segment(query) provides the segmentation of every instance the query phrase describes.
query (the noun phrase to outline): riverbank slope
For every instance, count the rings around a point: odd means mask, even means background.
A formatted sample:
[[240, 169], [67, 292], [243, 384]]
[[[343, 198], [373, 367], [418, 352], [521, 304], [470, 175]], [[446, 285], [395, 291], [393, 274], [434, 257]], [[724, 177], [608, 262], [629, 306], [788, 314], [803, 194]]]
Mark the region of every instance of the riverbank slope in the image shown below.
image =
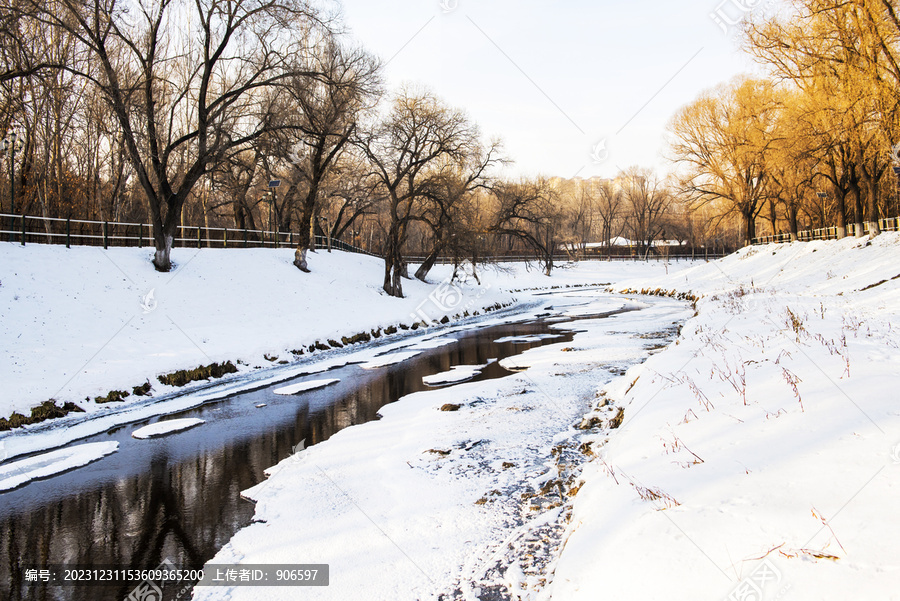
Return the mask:
[[596, 432], [593, 445], [599, 457], [586, 467], [562, 554], [547, 596], [567, 600], [594, 599], [598, 594], [619, 599], [898, 599], [900, 522], [895, 514], [900, 478], [900, 411], [896, 392], [900, 386], [900, 235], [886, 234], [877, 238], [750, 247], [722, 260], [665, 277], [637, 278], [614, 288], [687, 293], [700, 297], [697, 316], [687, 322], [677, 343], [602, 389], [603, 400], [624, 410], [624, 422], [614, 433]]

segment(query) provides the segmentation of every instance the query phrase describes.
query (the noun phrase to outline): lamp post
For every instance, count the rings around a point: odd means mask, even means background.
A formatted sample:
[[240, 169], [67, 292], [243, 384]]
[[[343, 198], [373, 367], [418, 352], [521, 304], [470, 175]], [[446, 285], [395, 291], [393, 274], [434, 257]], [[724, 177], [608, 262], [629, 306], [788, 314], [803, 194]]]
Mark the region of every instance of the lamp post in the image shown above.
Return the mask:
[[0, 141], [0, 156], [4, 156], [8, 154], [10, 158], [10, 214], [15, 213], [15, 201], [14, 191], [15, 169], [15, 154], [22, 146], [22, 141], [15, 132], [11, 132], [8, 136]]
[[895, 211], [900, 208], [900, 164], [894, 163], [893, 168], [892, 166], [894, 172], [897, 177], [897, 184], [895, 187]]
[[[15, 153], [23, 147], [23, 141], [15, 132], [11, 132], [8, 136], [0, 141], [0, 157], [9, 153], [10, 161], [10, 214], [15, 214]], [[10, 232], [10, 241], [14, 241], [14, 234]], [[11, 223], [10, 230], [13, 229], [14, 223], [11, 217]], [[0, 212], [2, 212], [2, 203], [0, 203]]]
[[328, 220], [324, 215], [319, 217], [323, 231], [326, 235], [327, 251], [330, 253], [332, 249], [331, 234], [330, 228]]
[[822, 203], [822, 228], [826, 228], [826, 218], [827, 220], [826, 211], [826, 205], [827, 193], [823, 192], [817, 192], [817, 196], [821, 199]]
[[278, 248], [278, 225], [279, 227], [277, 211], [277, 196], [276, 198], [277, 189], [281, 184], [281, 180], [277, 179], [271, 179], [268, 183], [269, 192], [271, 193], [269, 200], [271, 204], [270, 219], [270, 228], [275, 231], [275, 248]]

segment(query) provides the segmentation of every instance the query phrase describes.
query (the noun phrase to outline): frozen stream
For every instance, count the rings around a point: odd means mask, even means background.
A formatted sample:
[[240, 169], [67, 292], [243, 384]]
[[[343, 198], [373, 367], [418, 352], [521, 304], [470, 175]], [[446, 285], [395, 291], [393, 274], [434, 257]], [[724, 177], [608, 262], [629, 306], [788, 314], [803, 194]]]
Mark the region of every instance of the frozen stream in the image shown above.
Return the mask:
[[[570, 332], [551, 339], [538, 336], [550, 333], [549, 324], [538, 322], [504, 324], [450, 335], [458, 342], [427, 350], [400, 363], [368, 370], [353, 364], [321, 374], [305, 376], [255, 391], [238, 395], [163, 418], [199, 418], [206, 422], [192, 429], [157, 438], [136, 441], [131, 435], [137, 428], [156, 422], [156, 418], [122, 426], [78, 442], [119, 442], [118, 452], [86, 466], [0, 494], [0, 598], [14, 600], [26, 599], [121, 600], [129, 595], [131, 587], [54, 587], [25, 582], [23, 567], [53, 564], [152, 568], [168, 557], [181, 567], [200, 567], [253, 518], [254, 504], [240, 498], [240, 493], [265, 479], [262, 471], [287, 457], [302, 440], [308, 446], [325, 440], [345, 427], [373, 420], [381, 407], [413, 392], [429, 389], [422, 381], [423, 376], [445, 372], [457, 365], [487, 365], [474, 380], [498, 378], [510, 374], [493, 360], [519, 354], [530, 348], [573, 340]], [[324, 377], [340, 379], [340, 383], [294, 395], [274, 394], [274, 389]], [[528, 337], [501, 343], [493, 342], [504, 337]]]

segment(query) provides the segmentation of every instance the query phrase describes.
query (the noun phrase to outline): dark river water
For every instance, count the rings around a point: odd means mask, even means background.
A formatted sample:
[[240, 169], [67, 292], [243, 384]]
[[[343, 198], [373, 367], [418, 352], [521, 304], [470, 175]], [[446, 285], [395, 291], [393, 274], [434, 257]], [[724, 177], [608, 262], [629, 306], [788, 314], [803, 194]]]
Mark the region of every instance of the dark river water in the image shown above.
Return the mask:
[[[167, 417], [199, 417], [207, 422], [190, 430], [150, 440], [133, 440], [130, 432], [158, 418], [116, 428], [78, 442], [119, 441], [119, 451], [92, 464], [0, 495], [0, 600], [127, 600], [134, 586], [92, 587], [51, 586], [25, 581], [25, 566], [76, 565], [152, 569], [168, 558], [179, 568], [200, 568], [240, 529], [251, 522], [255, 506], [240, 497], [240, 492], [264, 480], [263, 470], [286, 458], [302, 440], [308, 446], [325, 440], [343, 428], [376, 419], [379, 408], [412, 392], [428, 389], [421, 378], [457, 365], [486, 363], [490, 359], [508, 357], [542, 344], [571, 341], [572, 333], [552, 331], [542, 322], [510, 324], [451, 334], [459, 342], [428, 351], [398, 364], [366, 371], [354, 364], [211, 403]], [[275, 395], [272, 390], [290, 383], [323, 378], [341, 378], [337, 385], [293, 396]], [[529, 343], [493, 343], [498, 337], [559, 332], [564, 337]], [[510, 373], [493, 362], [476, 379], [500, 378]], [[168, 588], [164, 600], [148, 597], [141, 601], [170, 601]]]

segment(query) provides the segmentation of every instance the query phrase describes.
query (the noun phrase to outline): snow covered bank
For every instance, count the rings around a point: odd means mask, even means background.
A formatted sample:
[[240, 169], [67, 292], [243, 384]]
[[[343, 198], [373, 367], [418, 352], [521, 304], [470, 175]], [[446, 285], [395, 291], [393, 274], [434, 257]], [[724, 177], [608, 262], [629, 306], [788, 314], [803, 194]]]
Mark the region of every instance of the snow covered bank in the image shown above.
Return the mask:
[[595, 599], [599, 594], [614, 599], [900, 599], [900, 522], [895, 515], [900, 477], [900, 412], [896, 390], [900, 389], [900, 235], [887, 233], [873, 240], [847, 240], [747, 248], [725, 259], [665, 277], [641, 278], [620, 282], [617, 288], [674, 290], [700, 296], [697, 316], [685, 323], [679, 342], [603, 388], [603, 403], [625, 410], [622, 426], [609, 434], [597, 430], [591, 447], [600, 457], [584, 469], [585, 484], [576, 498], [566, 544], [548, 593], [555, 599]]
[[[504, 272], [484, 271], [480, 284], [474, 280], [451, 287], [439, 283], [450, 274], [450, 267], [437, 267], [430, 278], [432, 284], [404, 280], [405, 299], [388, 298], [380, 289], [384, 265], [376, 258], [334, 251], [311, 254], [311, 274], [301, 274], [292, 264], [292, 249], [174, 249], [175, 270], [164, 275], [153, 270], [148, 249], [65, 248], [49, 246], [0, 243], [0, 416], [8, 417], [14, 410], [28, 415], [29, 409], [50, 398], [75, 402], [91, 415], [106, 415], [147, 399], [132, 394], [120, 402], [98, 404], [88, 400], [116, 389], [131, 393], [132, 387], [150, 382], [154, 398], [179, 390], [159, 383], [156, 375], [226, 360], [240, 361], [238, 378], [255, 369], [297, 359], [290, 351], [376, 329], [473, 311], [513, 298], [509, 289], [585, 282], [610, 283], [637, 269], [652, 275], [670, 268], [660, 263], [630, 265], [586, 263], [574, 269], [558, 269], [550, 279], [519, 264]], [[63, 424], [84, 419], [84, 414], [57, 420]]]
[[[690, 306], [667, 299], [627, 303], [643, 310], [569, 324], [579, 330], [573, 342], [550, 344], [504, 360], [526, 371], [500, 379], [469, 383], [413, 394], [380, 409], [383, 419], [346, 429], [268, 470], [270, 478], [244, 493], [257, 501], [253, 524], [237, 533], [210, 563], [329, 563], [330, 587], [302, 589], [303, 599], [436, 599], [440, 596], [473, 599], [482, 594], [535, 587], [552, 575], [553, 558], [584, 454], [579, 450], [585, 431], [574, 428], [594, 402], [597, 388], [671, 338], [675, 323], [691, 315]], [[245, 599], [297, 599], [297, 589], [196, 588], [193, 599], [239, 601]], [[626, 303], [599, 293], [560, 293], [546, 299], [555, 314], [577, 306], [591, 306], [590, 314], [601, 314]]]

